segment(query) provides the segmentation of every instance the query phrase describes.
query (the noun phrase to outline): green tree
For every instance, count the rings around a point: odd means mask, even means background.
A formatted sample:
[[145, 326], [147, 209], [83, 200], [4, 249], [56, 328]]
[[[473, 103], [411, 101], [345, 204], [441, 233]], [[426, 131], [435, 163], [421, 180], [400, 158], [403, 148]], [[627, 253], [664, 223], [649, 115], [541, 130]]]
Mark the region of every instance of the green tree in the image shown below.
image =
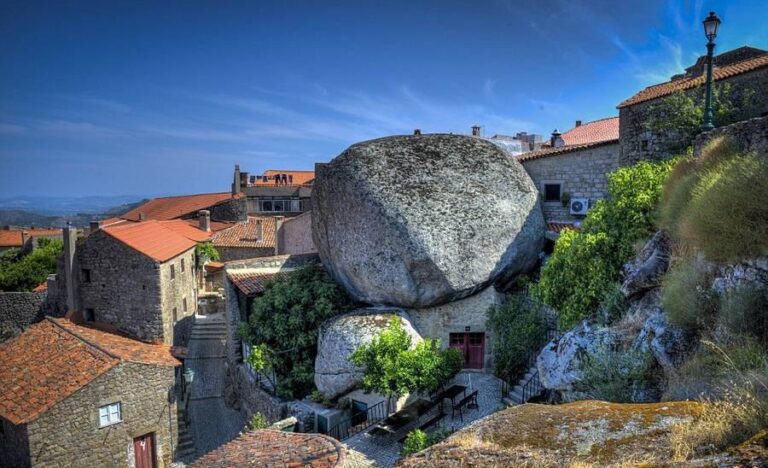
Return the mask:
[[520, 376], [523, 371], [527, 370], [530, 353], [539, 351], [546, 343], [547, 329], [543, 308], [540, 304], [521, 294], [516, 294], [511, 296], [503, 306], [498, 307], [492, 306], [487, 313], [487, 326], [495, 338], [493, 345], [496, 375], [505, 380], [510, 381]]
[[221, 258], [219, 253], [210, 241], [205, 241], [207, 242], [198, 243], [195, 248], [195, 252], [198, 259], [198, 263], [201, 265], [208, 261], [217, 261]]
[[51, 274], [56, 272], [57, 260], [63, 250], [63, 241], [55, 239], [39, 238], [37, 248], [25, 255], [21, 255], [17, 250], [6, 252], [0, 256], [0, 291], [29, 291], [44, 281]]
[[389, 409], [393, 397], [397, 398], [411, 392], [431, 392], [437, 390], [460, 371], [463, 364], [463, 358], [459, 351], [451, 348], [441, 351], [439, 340], [424, 339], [412, 349], [412, 339], [403, 326], [400, 317], [393, 317], [387, 328], [377, 335], [371, 342], [360, 347], [349, 357], [352, 363], [365, 369], [361, 384], [364, 390], [377, 392], [387, 397]]
[[254, 300], [249, 321], [239, 329], [240, 336], [253, 346], [259, 349], [259, 359], [264, 359], [264, 366], [273, 369], [277, 378], [277, 390], [280, 395], [289, 398], [300, 398], [310, 393], [314, 386], [314, 362], [317, 351], [317, 332], [320, 325], [327, 319], [350, 310], [354, 305], [344, 291], [317, 265], [309, 265], [280, 276], [266, 285], [264, 293]]

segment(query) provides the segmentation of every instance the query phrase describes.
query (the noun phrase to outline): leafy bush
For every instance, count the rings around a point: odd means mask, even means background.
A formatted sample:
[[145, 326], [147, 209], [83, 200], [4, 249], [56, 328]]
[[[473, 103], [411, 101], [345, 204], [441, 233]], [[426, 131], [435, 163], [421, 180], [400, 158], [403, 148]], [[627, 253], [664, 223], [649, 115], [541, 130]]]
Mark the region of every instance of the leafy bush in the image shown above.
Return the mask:
[[269, 425], [266, 417], [259, 412], [255, 412], [248, 424], [248, 430], [253, 431], [266, 428]]
[[733, 333], [739, 335], [753, 336], [764, 346], [768, 349], [768, 289], [747, 284], [738, 286], [729, 291], [720, 298], [720, 322]]
[[248, 323], [240, 327], [239, 335], [253, 346], [263, 345], [259, 358], [269, 359], [264, 363], [274, 370], [277, 376], [277, 390], [280, 395], [289, 398], [299, 398], [309, 394], [314, 387], [314, 362], [317, 351], [317, 330], [322, 323], [329, 318], [350, 310], [353, 304], [344, 291], [329, 278], [325, 272], [318, 267], [311, 265], [290, 272], [268, 283], [262, 296], [256, 298], [253, 303]]
[[648, 382], [651, 382], [658, 377], [655, 372], [654, 360], [650, 351], [634, 350], [615, 350], [604, 345], [594, 353], [584, 357], [582, 368], [584, 390], [593, 398], [614, 402], [630, 402], [635, 400], [637, 391], [648, 386]]
[[624, 315], [628, 306], [628, 302], [621, 289], [621, 283], [615, 282], [606, 288], [600, 301], [598, 317], [597, 318], [599, 323], [605, 326], [611, 325]]
[[717, 310], [717, 297], [710, 288], [712, 276], [708, 266], [698, 257], [684, 259], [665, 275], [663, 284], [662, 305], [671, 323], [683, 328], [691, 330], [699, 330], [712, 327], [716, 318]]
[[0, 291], [29, 291], [47, 279], [49, 275], [56, 272], [57, 260], [63, 250], [63, 241], [57, 239], [39, 238], [37, 248], [25, 255], [20, 255], [19, 250], [13, 249], [0, 256]]
[[608, 198], [597, 203], [589, 212], [579, 232], [565, 230], [557, 240], [553, 254], [542, 269], [539, 283], [533, 286], [531, 291], [536, 298], [559, 311], [559, 327], [566, 330], [595, 312], [606, 291], [619, 279], [620, 267], [633, 256], [635, 243], [648, 237], [653, 231], [652, 217], [661, 196], [663, 183], [676, 161], [654, 162], [643, 161], [633, 166], [621, 168], [608, 175]]
[[427, 434], [423, 431], [419, 429], [416, 429], [411, 431], [407, 434], [403, 444], [403, 449], [402, 451], [403, 455], [408, 455], [416, 453], [427, 448]]
[[220, 254], [216, 249], [211, 242], [203, 242], [197, 244], [195, 250], [196, 255], [199, 260], [201, 264], [207, 261], [218, 261], [220, 258]]
[[528, 358], [531, 352], [538, 351], [545, 344], [547, 333], [547, 326], [542, 306], [521, 294], [511, 295], [503, 306], [489, 308], [487, 315], [488, 319], [486, 323], [489, 330], [495, 338], [493, 345], [495, 360], [495, 372], [497, 376], [507, 381], [513, 380], [528, 368]]

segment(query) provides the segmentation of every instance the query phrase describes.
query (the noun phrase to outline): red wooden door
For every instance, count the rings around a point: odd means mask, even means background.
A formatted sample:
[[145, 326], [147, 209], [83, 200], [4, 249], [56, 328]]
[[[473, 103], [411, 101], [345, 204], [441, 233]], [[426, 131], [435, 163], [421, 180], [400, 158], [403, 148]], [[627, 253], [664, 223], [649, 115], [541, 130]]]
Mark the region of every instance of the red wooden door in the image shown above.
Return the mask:
[[155, 450], [154, 443], [154, 433], [149, 433], [134, 439], [134, 444], [135, 464], [136, 468], [156, 468]]
[[482, 369], [484, 362], [484, 333], [467, 333], [467, 351], [465, 363], [465, 367], [475, 369]]

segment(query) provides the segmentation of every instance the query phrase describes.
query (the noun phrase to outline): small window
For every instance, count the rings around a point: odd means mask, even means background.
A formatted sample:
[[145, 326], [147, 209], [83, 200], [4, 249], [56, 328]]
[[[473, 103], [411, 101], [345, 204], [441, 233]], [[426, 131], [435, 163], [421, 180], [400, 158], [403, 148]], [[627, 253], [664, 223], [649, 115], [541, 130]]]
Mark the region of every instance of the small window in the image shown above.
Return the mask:
[[173, 309], [173, 319], [174, 323], [178, 321], [178, 316], [177, 309], [175, 306]]
[[546, 202], [559, 202], [561, 199], [561, 184], [544, 184], [544, 196]]
[[81, 279], [83, 283], [90, 283], [91, 281], [91, 270], [89, 269], [81, 269]]
[[85, 314], [84, 318], [86, 322], [91, 322], [95, 321], [95, 310], [92, 308], [86, 308], [85, 310]]
[[170, 268], [171, 278], [172, 280], [175, 279], [175, 265], [171, 265]]
[[274, 203], [274, 211], [280, 212], [285, 211], [283, 206], [284, 204], [283, 200], [275, 200]]
[[643, 139], [640, 143], [640, 149], [643, 151], [648, 151], [649, 147], [649, 140]]
[[183, 299], [183, 310], [185, 313], [188, 309], [187, 308], [187, 300], [185, 296]]
[[183, 257], [181, 260], [181, 271], [182, 273], [185, 272], [185, 260]]
[[265, 212], [273, 211], [272, 206], [272, 201], [270, 200], [264, 200], [266, 201], [262, 201], [262, 211], [267, 211]]
[[99, 417], [100, 427], [103, 427], [118, 423], [122, 421], [121, 412], [121, 406], [120, 402], [119, 402], [99, 407]]

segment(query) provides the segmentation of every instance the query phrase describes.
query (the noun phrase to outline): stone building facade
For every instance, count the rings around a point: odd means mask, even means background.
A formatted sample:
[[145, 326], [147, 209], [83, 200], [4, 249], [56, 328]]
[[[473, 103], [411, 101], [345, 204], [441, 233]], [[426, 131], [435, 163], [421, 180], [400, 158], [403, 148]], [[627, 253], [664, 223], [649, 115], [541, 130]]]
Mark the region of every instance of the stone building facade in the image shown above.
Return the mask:
[[0, 382], [5, 389], [16, 388], [16, 392], [5, 392], [0, 398], [0, 466], [20, 467], [101, 466], [128, 467], [135, 465], [137, 441], [146, 440], [152, 447], [155, 461], [158, 467], [170, 467], [178, 442], [175, 391], [176, 368], [181, 363], [171, 356], [169, 346], [147, 344], [94, 329], [76, 325], [65, 319], [46, 319], [0, 348]]
[[43, 307], [47, 296], [47, 292], [0, 292], [0, 343], [12, 337], [17, 335], [34, 323], [38, 322], [44, 318], [44, 312]]
[[[678, 135], [671, 131], [658, 135], [647, 128], [648, 122], [657, 117], [662, 110], [658, 105], [664, 98], [680, 91], [697, 96], [698, 99], [702, 99], [705, 80], [703, 62], [700, 58], [697, 64], [689, 68], [684, 74], [673, 77], [671, 81], [648, 87], [618, 105], [620, 120], [620, 165], [630, 165], [645, 159], [661, 159], [672, 156], [670, 148], [679, 140]], [[748, 109], [736, 109], [743, 114], [744, 119], [768, 114], [768, 52], [748, 47], [743, 47], [716, 56], [713, 77], [716, 83], [729, 83], [737, 104], [742, 100], [737, 98], [747, 91], [751, 97], [747, 103]]]
[[286, 219], [280, 224], [277, 235], [278, 250], [278, 254], [294, 255], [303, 254], [317, 253], [312, 236], [312, 223], [311, 210], [295, 217]]

